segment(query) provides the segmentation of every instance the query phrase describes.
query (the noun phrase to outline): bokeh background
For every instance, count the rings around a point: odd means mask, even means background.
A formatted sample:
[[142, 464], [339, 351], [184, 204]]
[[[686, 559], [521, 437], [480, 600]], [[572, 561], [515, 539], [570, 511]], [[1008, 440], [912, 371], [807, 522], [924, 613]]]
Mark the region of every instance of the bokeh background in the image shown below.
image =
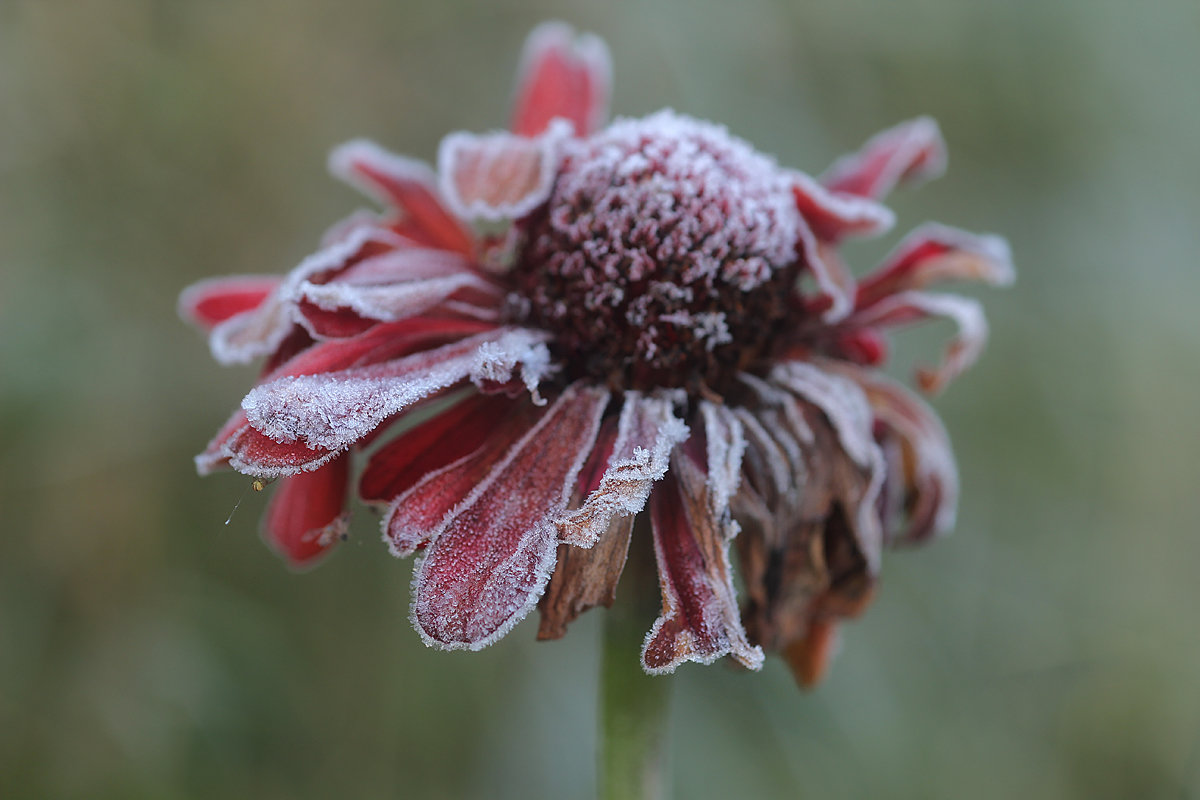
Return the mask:
[[[957, 444], [965, 491], [957, 534], [922, 551], [891, 553], [873, 610], [850, 628], [830, 679], [813, 694], [799, 692], [777, 659], [757, 675], [688, 665], [676, 676], [670, 762], [678, 798], [1200, 798], [1200, 427], [1195, 416], [1200, 395], [1200, 150], [1200, 6], [1192, 0], [1011, 0], [539, 2], [0, 0], [0, 796], [7, 798], [591, 798], [599, 612], [586, 616], [563, 642], [536, 644], [531, 622], [479, 655], [426, 651], [406, 620], [410, 567], [386, 555], [371, 515], [360, 508], [349, 542], [314, 573], [291, 575], [256, 538], [263, 495], [248, 495], [229, 526], [223, 523], [248, 482], [237, 475], [198, 480], [190, 462], [247, 388], [252, 370], [220, 370], [174, 312], [178, 289], [208, 275], [286, 270], [310, 251], [323, 227], [361, 202], [322, 169], [328, 147], [360, 134], [428, 160], [445, 131], [503, 126], [520, 42], [537, 21], [558, 17], [605, 36], [616, 59], [615, 111], [633, 116], [665, 106], [720, 121], [785, 163], [815, 172], [878, 129], [923, 112], [939, 118], [951, 147], [951, 170], [940, 182], [893, 197], [903, 229], [930, 218], [1009, 236], [1021, 275], [1012, 292], [983, 291], [994, 333], [985, 361], [936, 402]], [[901, 351], [928, 359], [947, 329], [905, 335]], [[893, 237], [851, 250], [865, 267], [896, 241]]]

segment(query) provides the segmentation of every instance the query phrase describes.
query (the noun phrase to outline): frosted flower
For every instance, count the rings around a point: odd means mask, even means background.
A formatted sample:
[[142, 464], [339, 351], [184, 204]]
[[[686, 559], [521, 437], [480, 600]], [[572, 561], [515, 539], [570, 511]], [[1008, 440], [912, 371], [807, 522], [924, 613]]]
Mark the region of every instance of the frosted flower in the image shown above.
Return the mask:
[[[987, 333], [980, 307], [971, 299], [926, 291], [946, 279], [1012, 280], [1005, 242], [930, 224], [910, 234], [878, 268], [857, 281], [840, 258], [838, 243], [850, 236], [883, 234], [894, 218], [878, 200], [897, 184], [935, 176], [946, 159], [937, 126], [924, 117], [887, 130], [816, 178], [778, 165], [724, 128], [669, 111], [606, 124], [610, 66], [604, 43], [554, 23], [537, 28], [526, 44], [510, 132], [448, 135], [440, 147], [438, 171], [360, 140], [334, 150], [330, 169], [383, 204], [383, 213], [360, 212], [330, 229], [317, 252], [285, 276], [220, 278], [192, 286], [181, 296], [181, 313], [209, 331], [212, 353], [225, 364], [266, 357], [260, 380], [196, 462], [202, 474], [225, 467], [278, 482], [265, 519], [265, 536], [293, 566], [312, 563], [342, 538], [353, 454], [367, 452], [357, 493], [382, 509], [384, 541], [396, 557], [416, 554], [412, 619], [428, 645], [475, 650], [496, 641], [539, 605], [541, 638], [556, 638], [580, 612], [613, 601], [638, 513], [647, 515], [658, 567], [663, 609], [645, 639], [642, 664], [652, 674], [727, 656], [754, 670], [767, 649], [780, 652], [805, 684], [825, 669], [839, 620], [859, 613], [871, 596], [884, 546], [923, 541], [953, 526], [957, 491], [956, 468], [946, 435], [934, 412], [907, 389], [880, 374], [889, 328], [945, 317], [959, 326], [939, 366], [918, 371], [920, 388], [936, 392], [977, 359]], [[382, 443], [388, 428], [419, 408], [421, 421]], [[745, 595], [735, 594], [730, 547], [735, 546]]]

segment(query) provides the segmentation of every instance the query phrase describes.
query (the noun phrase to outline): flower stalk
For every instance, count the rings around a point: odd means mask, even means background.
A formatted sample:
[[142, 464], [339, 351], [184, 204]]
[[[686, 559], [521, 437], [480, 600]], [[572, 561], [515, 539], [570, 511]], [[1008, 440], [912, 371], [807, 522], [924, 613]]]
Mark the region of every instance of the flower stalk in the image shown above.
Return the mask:
[[647, 535], [638, 536], [636, 531], [626, 567], [626, 595], [606, 612], [603, 636], [600, 699], [600, 743], [598, 761], [599, 797], [603, 800], [658, 800], [668, 795], [667, 750], [668, 720], [672, 682], [670, 678], [647, 675], [637, 660], [628, 657], [644, 637], [646, 620], [657, 614], [656, 578]]

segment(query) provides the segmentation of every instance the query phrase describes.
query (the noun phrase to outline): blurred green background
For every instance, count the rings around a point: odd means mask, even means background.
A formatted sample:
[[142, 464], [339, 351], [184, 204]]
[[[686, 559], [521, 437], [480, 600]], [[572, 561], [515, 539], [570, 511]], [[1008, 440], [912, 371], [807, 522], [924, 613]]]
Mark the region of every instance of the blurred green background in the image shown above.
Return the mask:
[[[929, 218], [1009, 236], [1021, 276], [1012, 292], [982, 292], [994, 331], [987, 358], [936, 403], [956, 442], [965, 491], [957, 534], [924, 550], [890, 554], [876, 606], [848, 631], [830, 679], [813, 694], [800, 693], [778, 659], [757, 675], [688, 665], [674, 679], [672, 767], [676, 797], [1200, 798], [1200, 490], [1200, 320], [1200, 232], [1200, 3], [1014, 0], [1003, 2], [805, 0], [472, 3], [110, 0], [0, 0], [0, 659], [0, 798], [592, 797], [598, 612], [585, 617], [562, 642], [535, 644], [533, 622], [479, 655], [426, 651], [406, 620], [410, 566], [388, 557], [370, 514], [360, 509], [350, 542], [314, 573], [291, 575], [256, 538], [264, 496], [249, 495], [229, 526], [222, 524], [248, 482], [237, 475], [197, 479], [190, 461], [250, 385], [252, 370], [220, 370], [174, 312], [178, 289], [208, 275], [286, 270], [312, 249], [322, 228], [361, 202], [323, 172], [325, 151], [347, 137], [367, 135], [398, 151], [431, 160], [444, 132], [503, 126], [521, 39], [541, 19], [561, 18], [606, 37], [616, 61], [615, 111], [638, 115], [665, 106], [722, 122], [786, 164], [815, 172], [880, 128], [923, 112], [939, 118], [951, 148], [951, 170], [939, 183], [893, 197], [903, 230]], [[903, 336], [905, 356], [929, 357], [945, 329]], [[892, 237], [850, 250], [866, 267], [896, 240]]]

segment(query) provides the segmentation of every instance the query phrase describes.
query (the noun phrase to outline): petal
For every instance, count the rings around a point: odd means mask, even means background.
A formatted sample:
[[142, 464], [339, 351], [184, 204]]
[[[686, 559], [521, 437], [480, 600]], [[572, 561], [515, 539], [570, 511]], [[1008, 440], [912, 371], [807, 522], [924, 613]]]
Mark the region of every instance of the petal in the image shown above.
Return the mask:
[[[479, 414], [468, 420], [477, 425], [482, 420], [488, 420], [487, 430], [480, 436], [475, 429], [454, 433], [462, 439], [433, 454], [428, 470], [393, 498], [382, 521], [383, 537], [396, 557], [405, 557], [426, 546], [433, 538], [449, 514], [494, 471], [497, 465], [537, 422], [539, 415], [531, 404], [527, 402], [514, 407], [510, 404], [508, 413], [491, 416]], [[423, 459], [415, 466], [426, 467]]]
[[746, 446], [742, 425], [736, 414], [726, 406], [704, 400], [699, 403], [704, 424], [707, 471], [707, 486], [709, 500], [714, 514], [718, 517], [728, 512], [729, 502], [736, 492], [740, 482], [742, 460]]
[[884, 206], [864, 197], [830, 191], [805, 173], [789, 172], [797, 208], [816, 236], [821, 240], [835, 242], [849, 235], [877, 235], [886, 232], [894, 222], [894, 214]]
[[903, 386], [883, 376], [859, 369], [841, 366], [863, 388], [877, 420], [884, 427], [883, 438], [894, 440], [900, 449], [900, 457], [894, 464], [896, 475], [888, 479], [903, 491], [905, 526], [888, 539], [912, 544], [949, 531], [955, 523], [959, 487], [958, 472], [949, 438], [939, 418], [929, 406]]
[[480, 447], [498, 420], [503, 418], [511, 404], [507, 399], [477, 394], [464, 399], [432, 418], [415, 426], [386, 444], [372, 455], [360, 479], [359, 486], [360, 497], [369, 502], [390, 502], [426, 475], [464, 457]]
[[225, 443], [221, 451], [229, 466], [242, 473], [265, 478], [273, 478], [310, 472], [319, 469], [337, 456], [339, 451], [318, 447], [311, 447], [302, 441], [278, 442], [247, 424], [235, 432]]
[[545, 586], [554, 564], [557, 536], [552, 517], [565, 508], [579, 471], [593, 445], [608, 398], [607, 390], [575, 384], [567, 389], [479, 486], [448, 516], [423, 559], [417, 564], [414, 580], [413, 618], [425, 643], [449, 649], [479, 649], [499, 639], [533, 607]]
[[568, 624], [584, 612], [599, 605], [611, 607], [615, 599], [616, 588], [626, 562], [635, 516], [631, 515], [610, 517], [609, 524], [589, 549], [567, 544], [559, 544], [556, 567], [539, 605], [541, 617], [537, 636], [539, 640], [556, 639], [565, 635]]
[[809, 304], [812, 311], [820, 313], [823, 321], [831, 324], [840, 321], [852, 311], [855, 292], [855, 280], [835, 248], [819, 241], [814, 233], [802, 224], [798, 229], [799, 237], [799, 249], [805, 265], [811, 273], [818, 289], [822, 293], [815, 302]]
[[821, 177], [821, 183], [833, 191], [875, 199], [884, 198], [899, 182], [931, 179], [941, 174], [946, 166], [946, 149], [937, 123], [929, 117], [919, 117], [884, 131], [871, 138], [858, 152], [838, 159]]
[[977, 360], [986, 345], [988, 329], [982, 306], [973, 299], [951, 294], [936, 294], [914, 291], [905, 291], [887, 297], [848, 318], [844, 324], [849, 328], [904, 325], [936, 318], [945, 318], [957, 323], [958, 333], [947, 346], [941, 363], [935, 368], [917, 368], [916, 379], [921, 389], [929, 394], [939, 392]]
[[181, 293], [178, 304], [178, 312], [184, 320], [208, 332], [218, 324], [234, 316], [257, 308], [280, 283], [280, 276], [266, 275], [241, 275], [207, 279], [191, 285]]
[[763, 658], [762, 649], [750, 645], [740, 620], [728, 559], [728, 542], [737, 529], [727, 515], [715, 516], [703, 470], [677, 448], [670, 470], [651, 496], [650, 507], [656, 557], [663, 600], [662, 612], [646, 637], [642, 653], [642, 665], [649, 674], [671, 673], [685, 660], [708, 664], [728, 654], [748, 669], [760, 669]]
[[374, 143], [366, 140], [353, 140], [338, 147], [329, 156], [329, 168], [332, 174], [383, 203], [396, 207], [410, 224], [406, 232], [419, 236], [422, 242], [471, 257], [475, 251], [474, 236], [443, 204], [438, 193], [436, 176], [428, 166], [418, 161], [393, 154]]
[[511, 129], [519, 135], [533, 136], [544, 132], [554, 118], [564, 118], [572, 124], [576, 135], [581, 136], [594, 132], [606, 120], [611, 89], [611, 59], [604, 41], [587, 33], [576, 38], [573, 28], [563, 23], [549, 22], [538, 26], [527, 38], [519, 70]]
[[517, 353], [513, 360], [519, 360], [522, 345], [531, 349], [545, 338], [545, 334], [517, 329], [497, 329], [434, 349], [378, 364], [311, 375], [281, 377], [253, 389], [241, 402], [249, 421], [257, 430], [280, 442], [304, 441], [309, 447], [342, 450], [372, 431], [386, 420], [418, 401], [436, 394], [479, 372], [493, 369], [494, 350], [484, 347], [492, 343], [504, 354]]
[[647, 396], [639, 392], [630, 391], [625, 393], [616, 439], [598, 487], [588, 495], [582, 507], [568, 512], [555, 521], [561, 541], [585, 548], [590, 547], [608, 530], [614, 517], [636, 514], [644, 507], [654, 483], [666, 474], [672, 449], [688, 437], [688, 427], [674, 415], [675, 398], [666, 394]]
[[320, 469], [281, 479], [274, 491], [263, 520], [263, 535], [267, 542], [295, 568], [308, 567], [346, 534], [349, 514], [343, 512], [349, 477], [349, 457], [336, 458]]
[[1010, 249], [1003, 238], [991, 235], [977, 235], [938, 224], [926, 224], [909, 234], [879, 268], [859, 281], [855, 305], [857, 309], [865, 308], [888, 296], [904, 291], [923, 289], [936, 282], [947, 280], [980, 280], [992, 285], [1002, 286], [1011, 284], [1015, 278]]
[[804, 688], [812, 688], [822, 681], [840, 644], [839, 627], [835, 620], [821, 619], [812, 622], [806, 635], [793, 641], [784, 651], [784, 656], [799, 685]]
[[237, 432], [248, 425], [244, 412], [239, 408], [222, 427], [201, 453], [194, 457], [197, 473], [202, 476], [210, 474], [229, 466], [229, 456], [226, 450], [227, 443]]
[[438, 160], [442, 191], [448, 203], [460, 216], [470, 219], [500, 220], [520, 218], [548, 199], [562, 156], [563, 142], [569, 135], [569, 125], [557, 119], [544, 133], [532, 138], [501, 132], [479, 135], [462, 132], [450, 134], [441, 141]]

